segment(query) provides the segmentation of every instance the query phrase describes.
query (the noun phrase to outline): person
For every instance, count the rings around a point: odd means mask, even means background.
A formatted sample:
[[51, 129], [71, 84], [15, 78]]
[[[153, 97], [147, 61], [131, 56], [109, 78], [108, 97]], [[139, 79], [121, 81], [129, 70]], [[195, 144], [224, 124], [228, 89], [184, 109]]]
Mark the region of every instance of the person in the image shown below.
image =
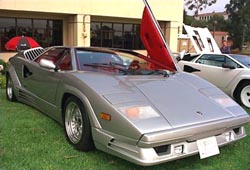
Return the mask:
[[220, 49], [222, 53], [226, 54], [230, 54], [231, 52], [231, 47], [228, 45], [226, 40], [223, 40], [221, 49]]
[[139, 61], [137, 60], [133, 60], [130, 64], [129, 68], [127, 69], [132, 70], [136, 70], [140, 69]]

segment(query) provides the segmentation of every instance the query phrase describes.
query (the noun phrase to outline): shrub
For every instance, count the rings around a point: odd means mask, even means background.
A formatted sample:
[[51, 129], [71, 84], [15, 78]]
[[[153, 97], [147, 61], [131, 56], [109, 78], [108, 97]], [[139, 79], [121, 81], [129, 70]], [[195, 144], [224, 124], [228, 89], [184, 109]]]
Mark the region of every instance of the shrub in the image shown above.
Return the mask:
[[5, 74], [6, 66], [6, 62], [0, 59], [0, 72], [1, 74]]
[[5, 75], [0, 75], [0, 89], [4, 89], [6, 86], [6, 82]]

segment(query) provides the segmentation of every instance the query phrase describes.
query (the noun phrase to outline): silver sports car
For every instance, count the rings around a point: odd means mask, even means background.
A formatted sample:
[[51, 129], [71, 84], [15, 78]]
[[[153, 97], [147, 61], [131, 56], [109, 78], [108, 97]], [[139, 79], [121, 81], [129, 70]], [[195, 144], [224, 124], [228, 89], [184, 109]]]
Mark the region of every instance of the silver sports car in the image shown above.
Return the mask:
[[98, 48], [68, 47], [64, 46], [45, 49], [39, 48], [27, 50], [19, 53], [9, 60], [6, 76], [7, 83], [6, 94], [8, 100], [22, 102], [32, 106], [47, 114], [63, 125], [68, 140], [77, 150], [88, 151], [95, 148], [135, 163], [146, 166], [157, 164], [193, 155], [200, 153], [200, 159], [219, 154], [219, 147], [246, 137], [244, 125], [250, 121], [249, 115], [235, 102], [215, 86], [196, 76], [181, 71], [173, 60], [161, 34], [158, 34], [158, 25], [153, 25], [150, 11], [146, 5], [143, 16], [141, 37], [150, 56], [145, 56], [133, 51]]

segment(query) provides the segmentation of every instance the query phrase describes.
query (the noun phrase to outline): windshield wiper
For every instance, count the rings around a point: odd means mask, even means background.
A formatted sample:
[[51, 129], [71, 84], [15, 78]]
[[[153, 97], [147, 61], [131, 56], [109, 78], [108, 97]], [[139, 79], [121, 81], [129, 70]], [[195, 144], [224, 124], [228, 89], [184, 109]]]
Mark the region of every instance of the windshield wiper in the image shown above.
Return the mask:
[[126, 68], [127, 66], [126, 65], [114, 62], [110, 62], [109, 65], [116, 66], [120, 66]]
[[119, 70], [119, 71], [125, 73], [123, 74], [127, 74], [127, 70], [124, 69], [119, 67], [116, 67], [116, 65], [125, 67], [126, 66], [118, 63], [113, 63], [109, 62], [111, 63], [97, 63], [83, 64], [83, 66], [88, 66], [96, 68], [109, 68]]
[[165, 70], [154, 70], [150, 72], [149, 71], [148, 75], [156, 75], [154, 74], [158, 75], [159, 75], [159, 74], [164, 76], [165, 77], [169, 77], [169, 73]]

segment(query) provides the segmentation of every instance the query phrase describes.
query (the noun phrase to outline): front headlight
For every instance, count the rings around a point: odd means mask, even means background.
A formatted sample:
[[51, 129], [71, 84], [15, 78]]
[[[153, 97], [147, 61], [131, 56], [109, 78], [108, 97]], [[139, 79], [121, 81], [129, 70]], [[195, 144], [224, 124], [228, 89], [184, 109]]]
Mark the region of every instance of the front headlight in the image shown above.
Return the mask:
[[119, 108], [119, 109], [125, 116], [131, 120], [139, 120], [152, 118], [159, 117], [161, 116], [150, 106], [140, 106], [138, 107], [131, 107]]

